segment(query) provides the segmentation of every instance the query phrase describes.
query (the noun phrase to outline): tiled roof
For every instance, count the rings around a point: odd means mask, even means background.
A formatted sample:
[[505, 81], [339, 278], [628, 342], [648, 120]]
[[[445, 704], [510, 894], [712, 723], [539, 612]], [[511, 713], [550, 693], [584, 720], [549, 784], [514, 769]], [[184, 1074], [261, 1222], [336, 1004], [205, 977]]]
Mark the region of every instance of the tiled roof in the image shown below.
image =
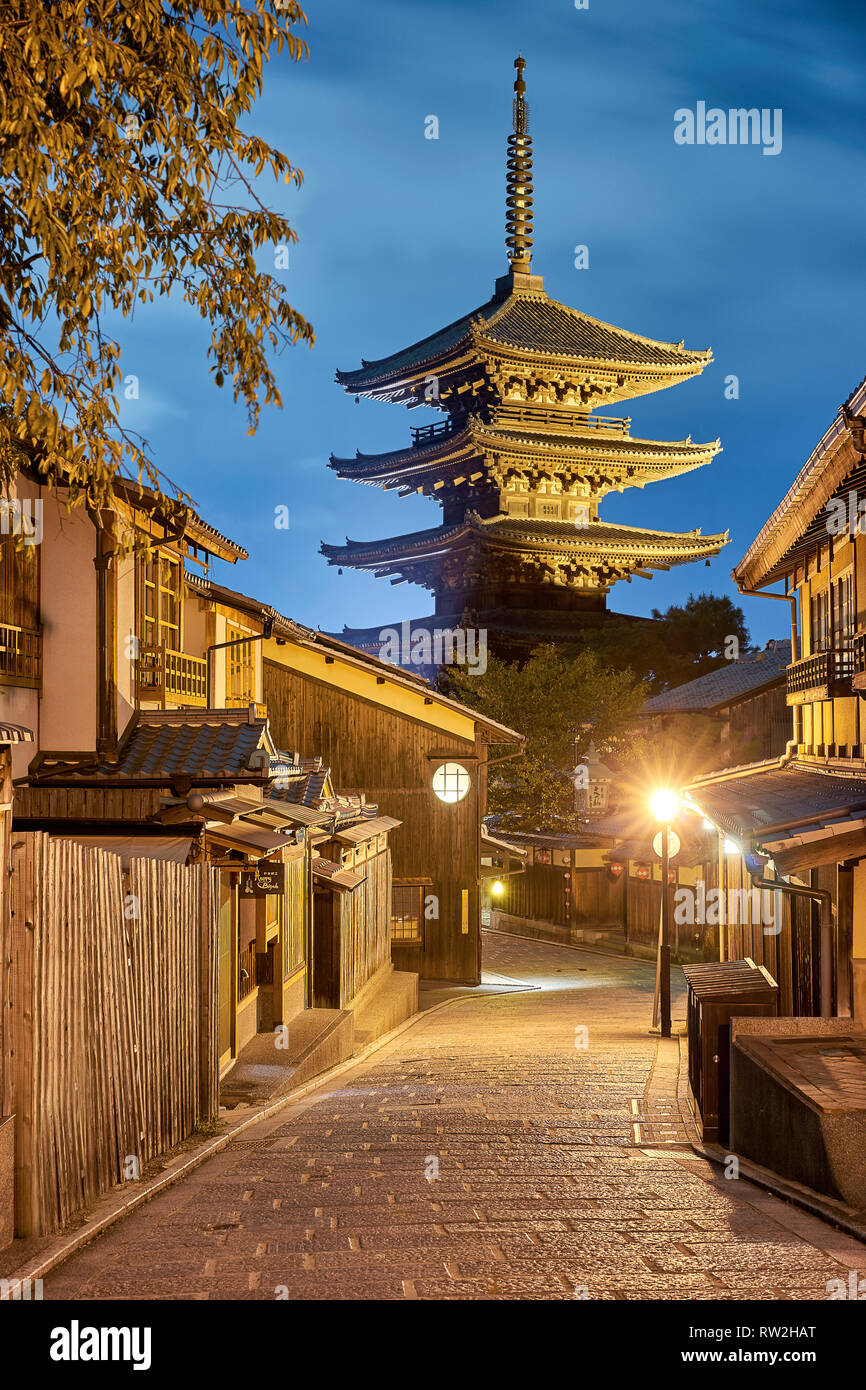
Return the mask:
[[781, 767], [776, 763], [732, 769], [729, 774], [697, 781], [686, 789], [690, 800], [714, 821], [732, 834], [755, 838], [759, 841], [773, 829], [827, 816], [836, 811], [846, 812], [866, 807], [866, 777], [818, 770], [799, 762]]
[[593, 318], [547, 297], [534, 295], [526, 297], [512, 296], [504, 312], [482, 328], [485, 338], [546, 355], [650, 365], [662, 364], [675, 367], [702, 366], [709, 359], [706, 352], [686, 351], [681, 344], [665, 343], [623, 330]]
[[717, 669], [647, 700], [642, 709], [643, 715], [657, 715], [670, 713], [712, 710], [744, 697], [750, 692], [776, 681], [782, 682], [786, 668], [791, 662], [791, 640], [778, 640], [768, 644], [766, 648], [744, 653], [740, 660], [727, 662]]
[[122, 743], [117, 761], [106, 761], [72, 766], [41, 764], [35, 774], [35, 780], [92, 781], [96, 783], [122, 781], [170, 785], [177, 777], [189, 777], [194, 785], [198, 781], [263, 781], [269, 774], [269, 758], [256, 754], [270, 744], [266, 719], [250, 720], [246, 711], [189, 711], [143, 712], [132, 724]]
[[659, 341], [618, 328], [552, 300], [542, 292], [493, 299], [439, 331], [387, 357], [373, 361], [362, 360], [362, 367], [354, 371], [338, 371], [335, 379], [349, 391], [362, 389], [378, 382], [413, 373], [427, 363], [455, 353], [458, 348], [471, 351], [474, 339], [481, 336], [487, 343], [513, 347], [531, 354], [597, 362], [619, 363], [645, 369], [657, 367], [690, 374], [701, 370], [711, 358], [711, 353], [685, 350], [682, 344]]

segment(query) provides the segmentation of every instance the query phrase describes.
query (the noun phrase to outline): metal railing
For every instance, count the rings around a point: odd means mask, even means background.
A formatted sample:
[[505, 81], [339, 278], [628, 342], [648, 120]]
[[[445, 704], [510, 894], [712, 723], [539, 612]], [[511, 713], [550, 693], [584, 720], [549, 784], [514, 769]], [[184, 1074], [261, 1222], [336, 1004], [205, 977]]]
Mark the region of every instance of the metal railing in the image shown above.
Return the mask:
[[37, 688], [41, 685], [42, 667], [42, 639], [40, 631], [0, 622], [0, 683]]
[[787, 703], [806, 703], [811, 700], [829, 698], [834, 694], [842, 694], [851, 689], [851, 681], [855, 671], [855, 648], [844, 648], [819, 652], [793, 663], [787, 667]]
[[254, 938], [245, 949], [239, 950], [238, 961], [238, 982], [237, 993], [239, 1001], [247, 997], [257, 986], [256, 951], [256, 942]]
[[169, 696], [178, 698], [190, 705], [207, 705], [207, 661], [203, 659], [162, 647], [140, 648], [138, 662], [138, 693], [140, 699], [163, 699]]

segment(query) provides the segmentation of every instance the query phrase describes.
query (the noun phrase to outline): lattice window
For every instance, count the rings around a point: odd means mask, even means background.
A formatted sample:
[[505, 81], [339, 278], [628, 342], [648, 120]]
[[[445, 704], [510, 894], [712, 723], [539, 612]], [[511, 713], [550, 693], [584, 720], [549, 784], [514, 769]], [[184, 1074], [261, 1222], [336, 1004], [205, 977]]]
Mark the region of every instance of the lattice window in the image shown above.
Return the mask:
[[143, 648], [155, 648], [162, 646], [171, 651], [181, 651], [182, 567], [179, 558], [165, 553], [157, 553], [149, 557], [141, 557], [139, 564], [139, 637]]
[[423, 921], [424, 887], [419, 884], [395, 884], [392, 888], [392, 941], [421, 941], [423, 937]]
[[243, 706], [256, 701], [256, 692], [254, 643], [250, 640], [243, 640], [247, 635], [242, 630], [228, 626], [227, 631], [227, 641], [238, 644], [226, 648], [227, 658], [227, 702], [229, 707]]

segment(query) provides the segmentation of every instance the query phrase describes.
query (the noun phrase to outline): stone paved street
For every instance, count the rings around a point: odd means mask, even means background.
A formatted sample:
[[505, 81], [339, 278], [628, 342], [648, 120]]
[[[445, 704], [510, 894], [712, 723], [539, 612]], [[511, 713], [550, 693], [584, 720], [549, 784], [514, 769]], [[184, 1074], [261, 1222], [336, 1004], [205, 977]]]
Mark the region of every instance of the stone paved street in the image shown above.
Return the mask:
[[[731, 1181], [688, 1149], [675, 1102], [678, 1047], [649, 1035], [654, 967], [643, 962], [486, 934], [485, 969], [532, 987], [515, 992], [463, 993], [422, 1018], [366, 1060], [251, 1131], [56, 1270], [45, 1282], [45, 1298], [383, 1299], [780, 1299], [827, 1298], [827, 1281], [866, 1267], [864, 1246], [742, 1181]], [[684, 1021], [684, 982], [676, 970], [675, 1028]]]

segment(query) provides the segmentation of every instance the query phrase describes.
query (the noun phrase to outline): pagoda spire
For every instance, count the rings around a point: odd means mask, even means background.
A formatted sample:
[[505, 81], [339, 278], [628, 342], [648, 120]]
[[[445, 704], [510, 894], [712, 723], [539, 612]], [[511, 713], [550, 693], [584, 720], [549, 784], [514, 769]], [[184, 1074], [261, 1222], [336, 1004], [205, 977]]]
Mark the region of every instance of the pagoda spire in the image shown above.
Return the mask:
[[508, 139], [508, 149], [506, 191], [506, 241], [511, 271], [525, 274], [530, 273], [533, 223], [532, 140], [529, 131], [529, 106], [525, 98], [526, 84], [523, 77], [526, 62], [521, 55], [513, 63], [518, 74], [514, 84], [513, 115], [513, 130]]

